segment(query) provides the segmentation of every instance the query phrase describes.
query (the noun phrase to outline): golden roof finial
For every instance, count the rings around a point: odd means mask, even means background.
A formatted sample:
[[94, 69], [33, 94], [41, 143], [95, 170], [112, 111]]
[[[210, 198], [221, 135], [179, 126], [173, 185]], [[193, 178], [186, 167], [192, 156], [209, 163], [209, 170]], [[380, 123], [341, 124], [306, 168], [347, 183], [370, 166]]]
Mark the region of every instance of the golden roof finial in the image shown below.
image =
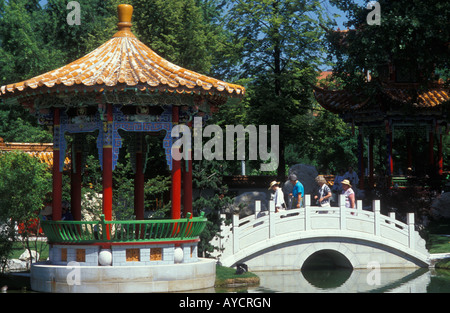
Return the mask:
[[117, 6], [119, 22], [117, 25], [118, 27], [118, 32], [112, 37], [134, 37], [134, 36], [131, 32], [131, 28], [132, 24], [131, 22], [133, 10], [133, 6], [126, 4], [121, 4]]

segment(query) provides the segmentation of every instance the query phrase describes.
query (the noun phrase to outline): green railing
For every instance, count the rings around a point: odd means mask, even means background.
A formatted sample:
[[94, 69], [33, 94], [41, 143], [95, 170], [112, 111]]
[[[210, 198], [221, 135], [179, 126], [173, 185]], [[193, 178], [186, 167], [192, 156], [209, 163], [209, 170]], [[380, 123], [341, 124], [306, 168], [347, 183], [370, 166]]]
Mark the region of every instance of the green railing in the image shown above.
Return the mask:
[[187, 218], [179, 219], [153, 220], [105, 221], [103, 214], [100, 221], [42, 221], [41, 226], [50, 243], [64, 243], [79, 244], [102, 243], [146, 242], [192, 240], [197, 239], [205, 227], [207, 219], [204, 217], [204, 212], [198, 217], [191, 217], [189, 212]]

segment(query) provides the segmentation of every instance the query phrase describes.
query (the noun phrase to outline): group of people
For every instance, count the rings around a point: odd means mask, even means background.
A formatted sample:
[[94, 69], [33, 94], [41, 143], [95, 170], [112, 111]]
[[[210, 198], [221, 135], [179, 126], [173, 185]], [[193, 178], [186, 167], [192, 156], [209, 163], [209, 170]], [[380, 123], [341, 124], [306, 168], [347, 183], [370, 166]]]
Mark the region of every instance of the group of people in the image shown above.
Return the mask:
[[[273, 192], [272, 200], [274, 200], [275, 206], [275, 212], [278, 212], [282, 210], [300, 208], [302, 204], [302, 199], [304, 195], [304, 187], [295, 174], [291, 174], [289, 177], [289, 181], [293, 187], [292, 191], [289, 195], [289, 205], [286, 204], [284, 193], [280, 186], [280, 182], [274, 181], [271, 182], [268, 189]], [[331, 205], [332, 192], [325, 179], [321, 174], [315, 178], [318, 187], [314, 198], [321, 207], [330, 207]], [[356, 199], [355, 194], [352, 188], [352, 181], [348, 178], [343, 178], [337, 182], [336, 181], [334, 187], [336, 186], [335, 190], [344, 195], [345, 199], [345, 206], [348, 208], [355, 208]], [[339, 187], [335, 185], [339, 183]], [[349, 171], [351, 171], [350, 167]]]

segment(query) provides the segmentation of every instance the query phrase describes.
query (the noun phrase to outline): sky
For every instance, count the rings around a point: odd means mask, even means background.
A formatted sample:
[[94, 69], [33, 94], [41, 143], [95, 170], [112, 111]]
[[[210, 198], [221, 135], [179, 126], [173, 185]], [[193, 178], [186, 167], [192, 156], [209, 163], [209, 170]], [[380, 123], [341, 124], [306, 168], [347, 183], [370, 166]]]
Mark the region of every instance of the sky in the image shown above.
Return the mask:
[[[328, 0], [323, 0], [322, 2], [328, 13], [329, 11], [330, 16], [333, 16], [334, 12], [342, 16], [341, 17], [336, 19], [339, 28], [343, 29], [346, 27], [342, 24], [346, 21], [345, 14], [341, 11], [340, 11], [333, 6], [330, 5]], [[47, 3], [47, 0], [40, 0], [40, 5], [43, 6]], [[367, 1], [358, 0], [357, 2], [365, 3]], [[68, 3], [71, 0], [67, 0]], [[126, 2], [126, 0], [123, 1]]]

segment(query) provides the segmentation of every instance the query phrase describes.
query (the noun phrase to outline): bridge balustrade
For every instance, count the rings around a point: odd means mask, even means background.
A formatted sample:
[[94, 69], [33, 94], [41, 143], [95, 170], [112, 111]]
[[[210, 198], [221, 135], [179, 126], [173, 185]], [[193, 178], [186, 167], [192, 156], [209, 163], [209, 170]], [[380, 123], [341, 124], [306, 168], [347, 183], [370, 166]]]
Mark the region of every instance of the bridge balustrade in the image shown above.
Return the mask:
[[358, 200], [354, 209], [345, 207], [344, 195], [339, 196], [339, 207], [325, 207], [311, 206], [311, 195], [305, 195], [305, 206], [301, 208], [281, 211], [276, 213], [273, 201], [269, 201], [269, 211], [261, 211], [261, 201], [256, 201], [254, 214], [241, 219], [238, 214], [233, 216], [232, 224], [227, 226], [223, 225], [220, 238], [215, 238], [212, 243], [219, 247], [219, 251], [216, 255], [221, 261], [238, 254], [246, 255], [254, 250], [256, 246], [263, 246], [263, 241], [274, 245], [283, 240], [307, 238], [319, 238], [336, 237], [352, 239], [356, 238], [373, 242], [382, 242], [394, 247], [399, 250], [419, 251], [420, 256], [428, 254], [423, 240], [415, 229], [414, 213], [408, 213], [406, 217], [406, 223], [397, 220], [394, 211], [387, 216], [380, 213], [380, 200], [373, 200], [372, 211], [363, 209], [362, 201]]

